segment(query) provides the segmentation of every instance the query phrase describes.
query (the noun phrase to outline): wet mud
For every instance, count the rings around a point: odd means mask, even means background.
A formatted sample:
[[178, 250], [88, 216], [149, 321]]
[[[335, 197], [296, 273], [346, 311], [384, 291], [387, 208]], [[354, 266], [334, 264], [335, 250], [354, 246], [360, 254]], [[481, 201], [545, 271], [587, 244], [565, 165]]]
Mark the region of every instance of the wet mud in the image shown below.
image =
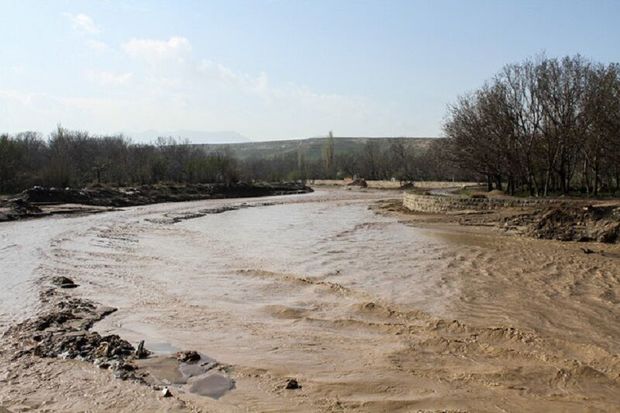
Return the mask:
[[[0, 352], [0, 405], [8, 410], [233, 411], [489, 411], [617, 411], [620, 407], [619, 245], [593, 242], [587, 245], [596, 253], [583, 253], [583, 244], [517, 237], [488, 228], [432, 222], [411, 222], [406, 216], [377, 214], [368, 207], [395, 194], [360, 190], [327, 190], [305, 195], [245, 201], [251, 208], [230, 200], [147, 206], [83, 218], [48, 221], [44, 240], [17, 236], [19, 222], [7, 227], [11, 247], [0, 249], [2, 259], [10, 263], [18, 253], [27, 261], [14, 266], [19, 281], [4, 280], [18, 291], [22, 283], [43, 290], [42, 280], [66, 275], [80, 288], [62, 289], [64, 295], [118, 308], [89, 328], [103, 337], [115, 334], [136, 346], [142, 339], [156, 357], [134, 361], [158, 381], [158, 390], [138, 382], [113, 379], [113, 374], [90, 363], [27, 355], [13, 360], [7, 351]], [[5, 326], [36, 316], [41, 305], [37, 297], [18, 303], [2, 299], [0, 309], [13, 308]], [[180, 348], [198, 351], [201, 361], [180, 362], [176, 355]], [[167, 388], [173, 397], [163, 397]]]
[[313, 189], [302, 184], [292, 182], [290, 183], [249, 183], [217, 184], [167, 184], [145, 185], [137, 187], [108, 187], [100, 185], [84, 188], [51, 188], [36, 186], [7, 199], [0, 199], [0, 222], [32, 218], [38, 218], [61, 214], [88, 214], [109, 211], [116, 207], [124, 207], [169, 202], [179, 202], [196, 200], [230, 198], [242, 198], [310, 193]]

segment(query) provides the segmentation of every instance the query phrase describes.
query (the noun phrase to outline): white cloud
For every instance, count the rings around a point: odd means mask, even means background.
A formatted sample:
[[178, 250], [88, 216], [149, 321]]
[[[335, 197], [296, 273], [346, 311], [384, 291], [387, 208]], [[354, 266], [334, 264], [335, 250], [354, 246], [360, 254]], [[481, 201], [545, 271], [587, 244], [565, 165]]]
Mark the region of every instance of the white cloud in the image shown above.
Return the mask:
[[182, 57], [192, 51], [190, 43], [186, 38], [178, 36], [173, 36], [167, 40], [143, 39], [133, 38], [121, 45], [123, 51], [133, 58], [140, 58], [148, 60], [159, 60]]
[[[47, 134], [59, 122], [68, 128], [85, 129], [95, 133], [152, 129], [165, 130], [187, 129], [208, 130], [234, 130], [251, 138], [286, 139], [313, 136], [333, 129], [337, 134], [356, 136], [391, 134], [395, 136], [405, 134], [412, 124], [397, 125], [400, 117], [394, 107], [360, 97], [331, 94], [320, 94], [303, 87], [289, 85], [269, 89], [270, 100], [240, 85], [228, 84], [223, 87], [221, 82], [194, 76], [181, 81], [167, 80], [157, 87], [135, 76], [131, 82], [123, 83], [125, 93], [81, 96], [71, 95], [60, 96], [11, 90], [0, 90], [0, 117], [7, 120], [3, 126], [3, 131], [37, 130]], [[123, 74], [105, 75], [93, 73], [93, 78], [106, 82], [123, 81]]]
[[203, 60], [195, 66], [200, 77], [218, 81], [224, 85], [238, 88], [246, 92], [260, 94], [267, 98], [270, 90], [268, 75], [262, 71], [257, 77], [246, 73], [237, 72], [221, 64], [207, 60]]
[[131, 71], [111, 71], [105, 67], [85, 72], [83, 79], [107, 87], [123, 87], [114, 93], [54, 96], [0, 90], [0, 118], [12, 119], [6, 127], [14, 130], [29, 129], [36, 125], [47, 125], [37, 128], [45, 132], [52, 129], [59, 122], [68, 127], [87, 128], [95, 133], [110, 130], [144, 130], [149, 128], [163, 130], [187, 129], [208, 130], [233, 130], [254, 138], [287, 138], [311, 136], [333, 129], [337, 134], [362, 135], [404, 135], [415, 128], [410, 116], [404, 116], [401, 109], [387, 102], [376, 102], [368, 97], [317, 91], [299, 84], [273, 81], [265, 72], [245, 73], [212, 61], [193, 58], [190, 41], [183, 37], [175, 36], [165, 40], [134, 38], [120, 45], [124, 54], [137, 59], [131, 65]]
[[87, 74], [87, 78], [92, 81], [104, 86], [118, 86], [126, 84], [133, 78], [133, 74], [129, 72], [123, 73], [117, 73], [105, 71], [88, 71]]
[[89, 48], [98, 52], [102, 52], [107, 50], [110, 48], [109, 47], [105, 42], [97, 40], [92, 39], [88, 39], [86, 42], [86, 46]]
[[17, 102], [25, 106], [30, 105], [33, 99], [33, 94], [29, 93], [23, 93], [18, 91], [12, 90], [0, 90], [0, 101], [4, 100], [9, 101]]
[[81, 13], [78, 14], [64, 13], [64, 16], [68, 18], [71, 23], [73, 28], [78, 31], [83, 33], [90, 34], [96, 34], [101, 32], [101, 30], [95, 23], [93, 19], [89, 16], [85, 14]]

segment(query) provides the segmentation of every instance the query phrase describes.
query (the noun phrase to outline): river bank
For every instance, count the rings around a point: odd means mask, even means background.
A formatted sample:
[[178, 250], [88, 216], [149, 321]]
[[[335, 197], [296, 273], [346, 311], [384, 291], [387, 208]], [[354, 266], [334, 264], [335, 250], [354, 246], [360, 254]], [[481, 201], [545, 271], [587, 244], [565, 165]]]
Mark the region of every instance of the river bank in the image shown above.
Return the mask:
[[[116, 334], [136, 347], [141, 340], [157, 355], [168, 355], [191, 348], [221, 363], [236, 386], [217, 400], [174, 388], [170, 399], [145, 384], [114, 379], [112, 371], [100, 369], [91, 363], [26, 355], [15, 360], [4, 339], [0, 356], [0, 405], [8, 410], [93, 411], [483, 411], [618, 411], [620, 380], [618, 306], [620, 252], [615, 244], [589, 244], [606, 254], [583, 254], [580, 244], [506, 236], [489, 227], [474, 227], [440, 223], [410, 223], [404, 215], [385, 216], [368, 209], [374, 202], [393, 200], [394, 192], [333, 189], [308, 194], [243, 200], [216, 200], [142, 206], [85, 217], [50, 217], [42, 220], [4, 223], [0, 259], [13, 272], [1, 280], [16, 296], [25, 282], [26, 290], [45, 291], [52, 276], [70, 276], [80, 287], [62, 291], [69, 297], [118, 308], [91, 327], [102, 337]], [[8, 306], [18, 311], [5, 326], [37, 316], [44, 307], [38, 296], [13, 303], [0, 291], [0, 308], [5, 313]], [[295, 379], [301, 388], [286, 389], [289, 379]]]
[[408, 192], [404, 194], [403, 201], [389, 202], [381, 206], [377, 210], [398, 212], [414, 220], [429, 222], [441, 222], [472, 226], [491, 226], [512, 234], [542, 239], [565, 241], [614, 243], [620, 242], [620, 200], [614, 199], [517, 198], [502, 195], [498, 196], [479, 194], [474, 197], [459, 196], [452, 193], [438, 194], [421, 194]]
[[114, 187], [96, 186], [85, 188], [47, 188], [38, 186], [28, 189], [17, 195], [0, 201], [0, 222], [29, 218], [39, 218], [45, 216], [61, 214], [86, 214], [110, 211], [114, 208], [145, 205], [168, 202], [179, 202], [208, 199], [241, 198], [298, 194], [312, 192], [311, 188], [299, 183], [235, 183], [230, 185], [220, 184], [167, 184], [145, 185], [137, 187]]

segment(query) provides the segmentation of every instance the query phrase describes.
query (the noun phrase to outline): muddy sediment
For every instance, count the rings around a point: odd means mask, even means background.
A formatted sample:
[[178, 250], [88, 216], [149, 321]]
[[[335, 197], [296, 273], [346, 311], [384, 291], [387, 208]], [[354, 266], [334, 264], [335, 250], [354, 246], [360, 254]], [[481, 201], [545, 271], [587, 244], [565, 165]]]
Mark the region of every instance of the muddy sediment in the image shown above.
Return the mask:
[[[144, 349], [168, 348], [168, 355], [128, 361], [166, 385], [155, 390], [138, 381], [115, 379], [113, 370], [100, 369], [92, 362], [36, 356], [33, 352], [12, 359], [14, 351], [0, 352], [0, 405], [12, 411], [29, 409], [109, 411], [363, 411], [469, 411], [563, 411], [617, 411], [620, 406], [619, 244], [591, 243], [587, 247], [605, 254], [583, 254], [580, 244], [507, 236], [493, 228], [411, 220], [412, 215], [377, 215], [367, 207], [383, 195], [354, 189], [319, 192], [299, 197], [247, 201], [251, 208], [230, 200], [148, 206], [80, 219], [8, 223], [7, 231], [54, 221], [48, 239], [31, 247], [32, 239], [12, 236], [13, 247], [0, 251], [5, 260], [33, 254], [36, 279], [71, 278], [79, 288], [55, 290], [76, 299], [118, 307], [88, 330], [103, 337], [116, 336], [136, 347], [144, 339]], [[169, 368], [196, 359], [196, 353], [174, 353], [189, 348], [201, 356], [198, 365]], [[174, 397], [163, 397], [166, 386]], [[202, 378], [191, 376], [197, 368]]]
[[456, 209], [438, 213], [413, 212], [402, 206], [399, 201], [390, 201], [376, 207], [377, 211], [398, 212], [428, 222], [456, 223], [469, 226], [492, 226], [511, 233], [535, 238], [563, 241], [614, 243], [620, 242], [620, 201], [600, 201], [594, 204], [588, 201], [580, 200], [560, 201], [546, 205], [526, 205], [519, 207], [504, 207], [487, 210], [472, 210]]
[[15, 351], [11, 357], [17, 359], [28, 355], [42, 357], [80, 360], [93, 363], [101, 368], [111, 369], [118, 378], [140, 380], [135, 372], [137, 367], [131, 361], [148, 353], [137, 354], [135, 349], [130, 343], [116, 335], [103, 336], [90, 330], [94, 323], [113, 313], [117, 309], [98, 305], [88, 300], [71, 297], [57, 289], [73, 288], [77, 286], [70, 279], [63, 277], [62, 284], [51, 281], [59, 287], [43, 290], [40, 299], [44, 308], [39, 315], [9, 328], [3, 335], [3, 340], [13, 345]]
[[90, 364], [102, 371], [109, 371], [112, 379], [137, 383], [165, 398], [174, 397], [179, 391], [217, 399], [235, 387], [235, 382], [226, 373], [226, 366], [207, 356], [194, 351], [182, 351], [172, 355], [155, 355], [145, 347], [142, 340], [136, 347], [116, 334], [103, 335], [91, 330], [94, 324], [118, 310], [111, 307], [103, 306], [92, 301], [72, 296], [63, 290], [78, 287], [71, 279], [62, 276], [51, 279], [49, 283], [55, 287], [44, 289], [40, 294], [41, 309], [38, 315], [10, 327], [2, 336], [2, 344], [0, 348], [0, 359], [6, 365], [25, 365], [37, 363], [37, 359], [49, 359], [72, 360]]
[[[28, 218], [34, 218], [46, 216], [53, 214], [88, 213], [109, 211], [113, 208], [144, 205], [167, 202], [178, 202], [209, 199], [236, 198], [242, 198], [296, 194], [312, 192], [312, 188], [296, 183], [237, 183], [229, 185], [219, 184], [185, 184], [181, 185], [163, 184], [116, 188], [97, 186], [86, 188], [57, 188], [33, 187], [7, 200], [0, 202], [0, 222]], [[57, 205], [74, 205], [60, 209]]]
[[506, 219], [504, 225], [509, 226], [525, 227], [526, 234], [537, 238], [584, 242], [593, 241], [605, 243], [613, 243], [620, 242], [620, 205], [601, 205], [566, 204], [558, 206], [546, 208], [512, 218]]
[[26, 218], [35, 218], [50, 215], [43, 211], [40, 207], [36, 206], [27, 201], [20, 198], [16, 198], [5, 201], [0, 200], [0, 222], [16, 220]]

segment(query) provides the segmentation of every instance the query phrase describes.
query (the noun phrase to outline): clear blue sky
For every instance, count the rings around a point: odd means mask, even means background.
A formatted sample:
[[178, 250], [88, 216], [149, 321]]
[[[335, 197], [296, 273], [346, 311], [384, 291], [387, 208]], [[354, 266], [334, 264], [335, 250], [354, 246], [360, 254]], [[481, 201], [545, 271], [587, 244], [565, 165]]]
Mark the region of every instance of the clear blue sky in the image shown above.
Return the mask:
[[60, 122], [70, 129], [85, 129], [96, 133], [171, 130], [236, 131], [255, 140], [317, 136], [333, 130], [336, 136], [438, 136], [447, 106], [457, 96], [478, 87], [504, 65], [544, 52], [550, 57], [578, 53], [601, 62], [620, 62], [620, 1], [504, 1], [498, 0], [440, 1], [343, 1], [266, 1], [51, 1], [0, 0], [0, 131], [38, 130], [47, 134]]

